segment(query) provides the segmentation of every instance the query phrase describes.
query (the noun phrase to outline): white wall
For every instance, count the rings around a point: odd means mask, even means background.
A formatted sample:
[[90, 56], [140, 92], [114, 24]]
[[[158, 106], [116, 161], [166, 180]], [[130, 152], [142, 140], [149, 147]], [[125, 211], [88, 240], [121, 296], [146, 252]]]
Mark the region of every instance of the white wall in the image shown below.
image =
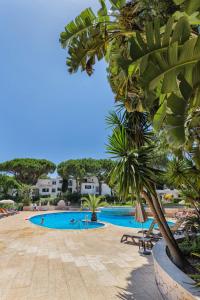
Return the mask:
[[58, 196], [56, 195], [60, 194], [62, 187], [62, 179], [59, 177], [55, 178], [47, 179], [39, 179], [36, 185], [36, 186], [39, 190], [39, 194], [42, 196]]
[[[36, 186], [39, 190], [39, 194], [42, 196], [56, 196], [61, 193], [62, 185], [62, 178], [58, 177], [57, 178], [43, 179], [39, 179], [36, 185]], [[89, 177], [84, 180], [88, 182], [83, 182], [81, 185], [81, 194], [98, 194], [99, 192], [99, 186], [97, 177], [93, 176]], [[77, 191], [76, 180], [72, 178], [70, 178], [68, 184], [68, 189], [70, 189], [72, 193]], [[107, 195], [107, 194], [111, 195], [111, 190], [107, 184], [103, 183], [102, 184], [102, 195]], [[45, 188], [48, 191], [44, 191]]]
[[88, 183], [89, 182], [85, 183], [82, 183], [81, 186], [81, 194], [98, 194], [98, 184], [92, 183]]
[[[97, 183], [92, 183], [88, 182], [86, 183], [82, 183], [81, 188], [81, 193], [84, 194], [99, 194], [99, 184]], [[109, 186], [105, 183], [102, 183], [102, 189], [101, 194], [104, 195], [111, 195], [111, 190]]]
[[106, 183], [102, 183], [102, 195], [111, 195], [111, 189]]
[[76, 180], [72, 178], [71, 177], [68, 181], [68, 188], [72, 193], [77, 192]]

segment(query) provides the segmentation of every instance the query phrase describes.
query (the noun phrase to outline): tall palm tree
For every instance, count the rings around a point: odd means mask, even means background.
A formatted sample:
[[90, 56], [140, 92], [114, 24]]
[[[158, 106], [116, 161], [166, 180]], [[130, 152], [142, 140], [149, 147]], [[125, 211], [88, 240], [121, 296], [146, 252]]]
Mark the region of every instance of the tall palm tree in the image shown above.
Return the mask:
[[107, 205], [106, 204], [105, 201], [103, 201], [101, 197], [97, 197], [96, 195], [88, 195], [88, 197], [83, 197], [82, 200], [84, 200], [83, 206], [86, 207], [87, 207], [91, 210], [92, 214], [91, 217], [91, 221], [97, 221], [97, 215], [96, 211], [98, 207], [102, 205], [103, 206]]
[[149, 206], [158, 225], [163, 237], [165, 240], [169, 250], [172, 259], [177, 266], [184, 270], [190, 268], [190, 264], [187, 262], [179, 248], [168, 225], [159, 202], [155, 188], [155, 184], [160, 171], [157, 170], [152, 167], [153, 149], [151, 146], [145, 146], [138, 148], [134, 148], [130, 149], [130, 147], [125, 129], [123, 127], [114, 129], [112, 136], [109, 137], [109, 142], [107, 148], [108, 152], [116, 159], [116, 164], [110, 174], [110, 178], [111, 184], [118, 183], [120, 193], [125, 196], [130, 193], [135, 193], [139, 199], [139, 197], [143, 197]]

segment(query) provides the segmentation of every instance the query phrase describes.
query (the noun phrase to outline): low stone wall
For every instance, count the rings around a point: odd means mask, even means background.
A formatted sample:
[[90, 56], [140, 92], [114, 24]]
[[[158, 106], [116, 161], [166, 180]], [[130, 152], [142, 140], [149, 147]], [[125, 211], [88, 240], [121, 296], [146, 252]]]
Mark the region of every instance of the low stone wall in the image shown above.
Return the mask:
[[[78, 207], [66, 206], [62, 207], [56, 206], [49, 205], [51, 206], [37, 206], [37, 210], [40, 211], [50, 211], [57, 210], [61, 211], [59, 210], [68, 211], [80, 211], [80, 208]], [[33, 206], [24, 206], [23, 209], [23, 211], [32, 211], [34, 210]]]
[[200, 289], [195, 286], [195, 282], [179, 269], [175, 266], [169, 258], [166, 253], [166, 247], [165, 242], [162, 240], [156, 244], [153, 249], [153, 253], [155, 273], [155, 277], [158, 288], [164, 300], [200, 300]]
[[[37, 210], [42, 211], [55, 210], [55, 206], [50, 206], [52, 205], [48, 206], [37, 206]], [[23, 209], [23, 211], [33, 211], [34, 210], [33, 206], [24, 206]]]
[[[167, 217], [174, 218], [176, 213], [184, 211], [183, 210], [183, 208], [181, 207], [169, 207], [171, 208], [166, 207], [165, 210], [165, 214]], [[153, 215], [150, 209], [148, 208], [145, 209], [147, 213], [149, 216], [153, 216]], [[191, 212], [195, 211], [192, 209], [188, 209], [187, 207], [187, 211], [191, 211]]]

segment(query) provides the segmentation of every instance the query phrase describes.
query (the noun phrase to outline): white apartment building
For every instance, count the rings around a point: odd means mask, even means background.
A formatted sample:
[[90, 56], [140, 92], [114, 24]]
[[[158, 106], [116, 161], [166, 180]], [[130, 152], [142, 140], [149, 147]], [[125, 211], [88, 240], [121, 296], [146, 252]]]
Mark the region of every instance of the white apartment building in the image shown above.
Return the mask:
[[42, 179], [38, 179], [36, 186], [36, 188], [38, 188], [40, 197], [41, 196], [56, 196], [60, 194], [62, 189], [62, 185], [63, 181], [62, 178], [58, 177], [56, 178]]
[[[96, 176], [92, 176], [84, 178], [80, 188], [81, 194], [99, 194], [99, 184], [98, 180]], [[76, 192], [77, 190], [77, 184], [75, 179], [71, 178], [68, 183], [68, 190], [71, 192]], [[104, 195], [111, 195], [111, 190], [109, 186], [105, 183], [101, 183], [101, 194]]]
[[99, 194], [99, 185], [97, 177], [93, 176], [85, 178], [84, 179], [81, 185], [81, 194]]
[[[62, 185], [63, 181], [61, 177], [55, 177], [57, 178], [39, 179], [36, 185], [36, 187], [38, 190], [40, 196], [44, 196], [55, 197], [61, 193], [62, 189]], [[93, 176], [89, 176], [84, 178], [82, 184], [81, 182], [81, 186], [77, 187], [77, 185], [76, 181], [72, 176], [68, 181], [68, 191], [73, 193], [77, 192], [77, 188], [80, 190], [81, 194], [94, 194], [98, 195], [99, 193], [99, 183], [97, 177]], [[157, 189], [157, 194], [163, 199], [165, 194], [172, 194], [174, 198], [178, 198], [179, 196], [179, 191], [175, 189], [171, 190], [165, 187], [164, 189]], [[103, 181], [101, 184], [101, 195], [111, 195], [111, 190], [109, 186], [105, 183]]]
[[[36, 185], [37, 190], [38, 189], [40, 197], [41, 196], [52, 197], [56, 196], [60, 194], [62, 190], [62, 185], [63, 181], [61, 177], [60, 177], [55, 178], [43, 179], [38, 179], [38, 181]], [[89, 177], [84, 178], [82, 184], [81, 182], [81, 186], [77, 187], [77, 185], [76, 181], [72, 176], [68, 181], [68, 191], [72, 192], [77, 192], [77, 188], [80, 190], [81, 194], [99, 194], [99, 185], [97, 177], [93, 176]], [[105, 183], [103, 182], [101, 185], [101, 194], [104, 195], [111, 195], [111, 190], [109, 186]]]

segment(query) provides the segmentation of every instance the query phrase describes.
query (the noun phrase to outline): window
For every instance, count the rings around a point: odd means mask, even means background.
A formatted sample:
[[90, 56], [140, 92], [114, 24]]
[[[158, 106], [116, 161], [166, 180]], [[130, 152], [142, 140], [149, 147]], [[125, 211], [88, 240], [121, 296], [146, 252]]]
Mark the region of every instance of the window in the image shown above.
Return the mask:
[[72, 186], [72, 180], [69, 180], [68, 183], [69, 186]]
[[57, 188], [57, 191], [61, 191], [61, 188]]
[[60, 181], [58, 182], [62, 184], [64, 182], [62, 180], [58, 180]]
[[91, 189], [93, 187], [90, 185], [85, 185], [85, 189]]
[[54, 188], [52, 188], [52, 192], [55, 193], [56, 191], [56, 189]]
[[49, 188], [44, 188], [43, 187], [42, 192], [49, 192]]
[[52, 181], [52, 184], [55, 185], [56, 185], [56, 181]]

